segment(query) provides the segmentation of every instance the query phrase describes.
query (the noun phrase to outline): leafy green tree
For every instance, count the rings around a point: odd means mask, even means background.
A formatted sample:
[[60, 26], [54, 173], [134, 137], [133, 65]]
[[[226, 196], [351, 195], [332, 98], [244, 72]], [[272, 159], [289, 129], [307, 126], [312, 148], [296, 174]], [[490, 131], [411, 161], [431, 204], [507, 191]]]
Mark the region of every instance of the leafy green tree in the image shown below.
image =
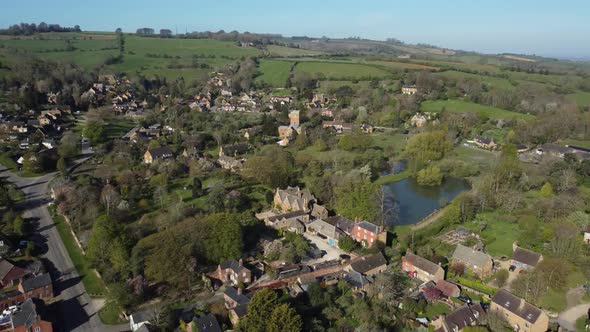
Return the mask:
[[67, 168], [65, 159], [62, 157], [61, 156], [58, 160], [57, 165], [56, 167], [59, 172], [63, 175], [65, 175], [67, 171]]
[[495, 277], [496, 285], [500, 288], [504, 287], [508, 279], [509, 275], [509, 274], [508, 270], [504, 269], [500, 269], [495, 275]]
[[80, 139], [79, 135], [72, 131], [67, 131], [63, 136], [58, 147], [58, 155], [66, 160], [72, 159], [79, 154], [80, 148]]
[[202, 184], [201, 180], [197, 177], [195, 177], [194, 179], [193, 177], [192, 190], [192, 196], [193, 198], [197, 198], [203, 195], [203, 191]]
[[23, 169], [29, 172], [36, 173], [40, 173], [43, 171], [43, 167], [42, 163], [41, 156], [36, 154], [32, 152], [27, 152], [23, 157]]
[[151, 250], [149, 255], [145, 259], [145, 274], [148, 279], [158, 282], [167, 282], [176, 287], [186, 287], [190, 271], [185, 271], [186, 264], [194, 260], [191, 254], [190, 245], [182, 245], [182, 241], [171, 231], [167, 231], [161, 236], [157, 237], [160, 241], [155, 249]]
[[553, 188], [551, 184], [548, 182], [544, 184], [540, 190], [539, 195], [540, 197], [544, 198], [548, 198], [553, 196], [554, 194]]
[[97, 121], [88, 121], [83, 131], [84, 137], [88, 138], [92, 144], [99, 144], [103, 143], [107, 141], [107, 132], [104, 124]]
[[343, 250], [347, 252], [351, 252], [352, 251], [356, 248], [358, 243], [353, 239], [349, 236], [342, 236], [338, 241], [338, 247]]
[[433, 165], [431, 165], [423, 169], [418, 172], [416, 177], [418, 184], [426, 186], [437, 186], [442, 183], [443, 175], [439, 168]]
[[302, 325], [302, 320], [295, 310], [287, 304], [281, 304], [274, 308], [272, 312], [266, 328], [266, 332], [297, 332], [301, 331]]
[[292, 156], [288, 151], [284, 150], [277, 146], [269, 146], [264, 149], [260, 155], [248, 159], [244, 164], [242, 174], [244, 177], [253, 179], [258, 182], [271, 188], [281, 187], [285, 187], [293, 182], [294, 174], [294, 162]]
[[[270, 327], [269, 321], [274, 310], [278, 305], [278, 296], [273, 290], [265, 288], [255, 293], [248, 305], [247, 313], [244, 319], [240, 322], [240, 326], [244, 328], [245, 331], [250, 332], [254, 332], [267, 331], [267, 327]], [[279, 315], [277, 312], [277, 318]]]
[[447, 132], [442, 130], [437, 131], [422, 133], [412, 136], [408, 141], [405, 148], [405, 155], [409, 160], [409, 167], [413, 172], [417, 171], [430, 161], [439, 160], [443, 158], [445, 154], [451, 150], [452, 145], [447, 136]]
[[335, 209], [338, 214], [351, 218], [360, 218], [371, 221], [372, 220], [376, 220], [379, 214], [379, 208], [378, 199], [376, 199], [377, 190], [376, 185], [365, 179], [361, 178], [355, 178], [351, 179], [344, 179], [342, 183], [337, 186], [334, 190]]

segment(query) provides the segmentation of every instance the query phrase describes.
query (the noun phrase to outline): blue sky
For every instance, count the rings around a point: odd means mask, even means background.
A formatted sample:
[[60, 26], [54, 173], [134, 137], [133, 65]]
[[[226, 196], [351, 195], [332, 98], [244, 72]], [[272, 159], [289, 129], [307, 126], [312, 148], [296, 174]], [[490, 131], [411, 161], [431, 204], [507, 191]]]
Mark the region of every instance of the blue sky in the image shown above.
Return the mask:
[[44, 22], [71, 26], [78, 24], [85, 30], [111, 31], [120, 26], [125, 31], [134, 31], [139, 27], [166, 28], [193, 31], [217, 30], [280, 33], [287, 36], [299, 35], [341, 37], [356, 36], [377, 39], [392, 37], [413, 43], [423, 42], [456, 49], [472, 50], [490, 53], [509, 52], [566, 57], [579, 57], [590, 58], [590, 0], [501, 0], [489, 1], [465, 0], [404, 0], [367, 0], [361, 1], [339, 0], [260, 1], [252, 0], [171, 0], [167, 1], [143, 0], [107, 0], [91, 1], [69, 0], [41, 0], [15, 1], [1, 0], [0, 26], [21, 22]]

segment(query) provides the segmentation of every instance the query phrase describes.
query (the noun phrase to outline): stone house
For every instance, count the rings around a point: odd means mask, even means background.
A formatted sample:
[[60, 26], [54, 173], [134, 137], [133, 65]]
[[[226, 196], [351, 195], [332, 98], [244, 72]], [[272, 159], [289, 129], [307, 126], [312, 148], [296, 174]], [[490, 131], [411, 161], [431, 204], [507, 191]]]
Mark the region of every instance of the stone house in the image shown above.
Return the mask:
[[303, 211], [308, 212], [311, 210], [312, 205], [316, 200], [315, 198], [308, 189], [301, 189], [298, 187], [288, 187], [285, 189], [281, 189], [277, 188], [274, 196], [273, 205], [274, 207], [283, 211], [283, 212], [303, 210]]
[[[20, 310], [11, 315], [10, 320], [12, 327], [12, 331], [17, 332], [27, 332], [31, 331], [38, 332], [52, 332], [53, 330], [52, 323], [48, 321], [42, 319], [37, 310], [37, 306], [33, 300], [34, 299], [28, 299], [20, 305]], [[2, 327], [0, 325], [0, 330]]]
[[418, 91], [417, 87], [415, 85], [411, 85], [409, 86], [404, 86], [401, 88], [402, 94], [407, 95], [415, 95]]
[[474, 142], [478, 147], [485, 149], [492, 150], [496, 150], [498, 147], [498, 145], [494, 139], [492, 139], [484, 137], [479, 136], [475, 137]]
[[350, 270], [357, 272], [365, 276], [372, 276], [380, 273], [386, 270], [387, 266], [387, 262], [384, 256], [380, 252], [371, 256], [364, 256], [352, 262], [350, 266]]
[[219, 152], [219, 157], [223, 156], [236, 157], [243, 155], [247, 153], [249, 149], [249, 145], [244, 143], [240, 144], [237, 144], [221, 146]]
[[492, 257], [480, 251], [477, 251], [459, 244], [456, 248], [453, 254], [451, 261], [451, 265], [455, 266], [462, 263], [465, 267], [465, 269], [471, 271], [477, 278], [484, 279], [492, 275], [493, 271], [493, 262]]
[[444, 271], [441, 266], [421, 257], [410, 252], [408, 252], [402, 259], [402, 270], [407, 273], [412, 277], [416, 278], [424, 282], [433, 281], [437, 283], [442, 280], [444, 280]]
[[309, 214], [302, 210], [299, 210], [265, 217], [264, 220], [265, 224], [268, 226], [278, 230], [286, 230], [298, 234], [304, 233], [306, 229], [305, 225], [309, 222]]
[[456, 284], [449, 282], [445, 280], [438, 280], [440, 281], [436, 282], [435, 288], [441, 291], [442, 295], [447, 298], [456, 298], [460, 296], [460, 289]]
[[173, 152], [167, 147], [162, 147], [158, 148], [148, 149], [144, 154], [144, 163], [147, 164], [151, 164], [155, 162], [162, 161], [173, 158], [174, 156]]
[[210, 313], [208, 314], [194, 317], [191, 323], [187, 325], [187, 332], [223, 332], [217, 320], [213, 314]]
[[242, 259], [238, 260], [230, 260], [218, 265], [215, 276], [224, 283], [229, 283], [232, 285], [236, 286], [242, 283], [246, 284], [252, 282], [252, 271], [248, 268], [244, 266]]
[[541, 254], [519, 247], [516, 242], [513, 245], [513, 256], [511, 260], [511, 265], [515, 267], [520, 270], [530, 270], [534, 269], [537, 265], [543, 258]]
[[483, 325], [485, 322], [484, 318], [485, 312], [480, 304], [468, 305], [470, 304], [466, 304], [447, 315], [442, 315], [432, 323], [436, 327], [435, 332], [458, 332], [463, 330], [468, 327], [472, 326]]
[[532, 332], [543, 332], [548, 329], [549, 321], [548, 315], [540, 309], [503, 289], [500, 289], [491, 300], [490, 311], [500, 315], [509, 322], [511, 326], [515, 331]]

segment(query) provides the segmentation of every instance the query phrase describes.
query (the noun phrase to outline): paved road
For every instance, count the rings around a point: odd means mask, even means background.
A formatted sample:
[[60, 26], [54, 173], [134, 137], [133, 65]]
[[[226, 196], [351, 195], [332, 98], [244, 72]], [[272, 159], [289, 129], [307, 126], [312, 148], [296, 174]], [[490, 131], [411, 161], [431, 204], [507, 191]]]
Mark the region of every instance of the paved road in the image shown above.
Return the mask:
[[[58, 331], [123, 331], [127, 325], [109, 326], [102, 324], [97, 314], [98, 306], [92, 302], [84, 287], [55, 226], [47, 208], [48, 198], [48, 185], [55, 173], [48, 174], [35, 178], [22, 178], [10, 172], [0, 165], [0, 176], [5, 177], [19, 187], [25, 193], [25, 201], [18, 207], [22, 209], [24, 218], [29, 218], [36, 226], [37, 231], [34, 240], [43, 253], [42, 258], [52, 276], [56, 298], [56, 302], [49, 307], [55, 312], [59, 313], [59, 317], [51, 318]], [[87, 159], [88, 155], [76, 162], [81, 162]]]

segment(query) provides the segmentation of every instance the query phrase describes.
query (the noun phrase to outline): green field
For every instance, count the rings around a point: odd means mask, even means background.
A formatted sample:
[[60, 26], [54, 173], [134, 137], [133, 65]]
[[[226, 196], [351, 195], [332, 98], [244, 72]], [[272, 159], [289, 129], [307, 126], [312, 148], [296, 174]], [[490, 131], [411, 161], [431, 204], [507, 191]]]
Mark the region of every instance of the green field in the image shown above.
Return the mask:
[[311, 74], [320, 74], [331, 80], [370, 80], [376, 78], [383, 78], [391, 76], [390, 72], [368, 65], [351, 63], [329, 62], [315, 62], [307, 61], [305, 62], [299, 62], [295, 68], [295, 72], [305, 72]]
[[420, 70], [437, 70], [440, 68], [432, 66], [428, 65], [411, 63], [407, 62], [382, 61], [370, 61], [369, 64], [371, 64], [390, 69], [397, 69]]
[[293, 64], [292, 62], [276, 60], [264, 60], [260, 60], [259, 71], [263, 74], [256, 78], [256, 81], [265, 83], [273, 87], [280, 88], [285, 87], [287, 80], [289, 76], [290, 70]]
[[590, 93], [588, 92], [575, 92], [577, 93], [570, 94], [566, 96], [567, 99], [576, 102], [578, 106], [585, 107], [590, 106]]
[[446, 77], [458, 80], [467, 78], [476, 80], [482, 83], [487, 85], [489, 87], [511, 90], [515, 87], [510, 80], [489, 76], [468, 73], [456, 71], [447, 71], [440, 73], [440, 75]]
[[267, 49], [270, 55], [274, 57], [282, 57], [305, 56], [313, 56], [325, 54], [324, 52], [309, 50], [297, 48], [293, 48], [275, 45], [268, 45]]
[[[250, 47], [242, 48], [233, 43], [207, 39], [182, 39], [148, 38], [131, 35], [125, 35], [125, 50], [123, 62], [112, 65], [106, 65], [101, 70], [106, 73], [124, 72], [130, 75], [142, 74], [152, 77], [156, 75], [170, 79], [182, 77], [190, 81], [196, 79], [209, 72], [248, 56], [256, 56], [262, 54], [259, 49]], [[86, 69], [94, 69], [104, 64], [109, 57], [117, 56], [119, 52], [116, 48], [115, 34], [72, 34], [62, 35], [52, 34], [42, 38], [0, 39], [0, 47], [5, 47], [4, 51], [9, 58], [7, 63], [18, 60], [19, 55], [12, 53], [13, 49], [30, 52], [42, 58], [57, 61], [74, 63]], [[77, 49], [65, 52], [65, 36], [71, 38], [71, 44]], [[212, 69], [192, 68], [193, 63], [209, 65]], [[184, 68], [169, 68], [179, 64]]]
[[560, 141], [560, 144], [567, 145], [575, 146], [584, 148], [589, 149], [590, 149], [590, 140], [581, 140], [568, 139]]
[[421, 110], [425, 112], [432, 112], [436, 113], [441, 111], [443, 107], [449, 112], [464, 113], [472, 112], [493, 119], [523, 119], [527, 120], [535, 118], [531, 115], [523, 114], [509, 111], [497, 108], [459, 100], [440, 100], [438, 101], [426, 101], [421, 104]]

